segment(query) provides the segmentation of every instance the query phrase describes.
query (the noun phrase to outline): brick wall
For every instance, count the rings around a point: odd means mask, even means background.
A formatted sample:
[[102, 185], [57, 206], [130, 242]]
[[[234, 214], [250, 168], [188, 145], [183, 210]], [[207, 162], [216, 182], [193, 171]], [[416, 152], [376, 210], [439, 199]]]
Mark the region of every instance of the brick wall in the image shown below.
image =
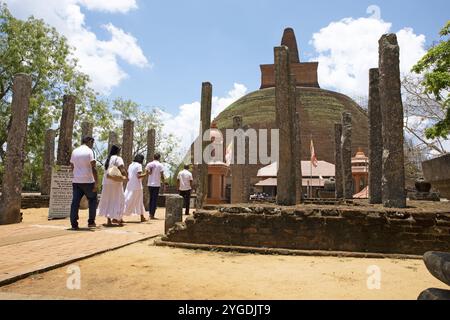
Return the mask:
[[450, 213], [406, 213], [391, 211], [370, 211], [362, 212], [356, 209], [324, 209], [306, 210], [271, 208], [228, 208], [221, 211], [197, 211], [194, 216], [170, 230], [164, 241], [218, 245], [227, 245], [312, 250], [408, 254], [421, 255], [430, 250], [439, 251], [450, 251]]

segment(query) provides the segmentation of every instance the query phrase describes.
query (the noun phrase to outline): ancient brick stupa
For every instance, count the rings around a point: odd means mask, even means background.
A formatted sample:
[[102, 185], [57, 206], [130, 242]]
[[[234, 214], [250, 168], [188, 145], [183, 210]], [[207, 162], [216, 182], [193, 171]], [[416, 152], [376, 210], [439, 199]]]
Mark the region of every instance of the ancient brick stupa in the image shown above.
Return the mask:
[[[295, 35], [293, 29], [287, 28], [284, 32], [281, 44], [289, 47], [291, 70], [296, 76], [298, 104], [297, 109], [300, 115], [300, 121], [302, 144], [302, 160], [310, 159], [310, 138], [314, 140], [315, 150], [319, 160], [335, 163], [334, 144], [334, 123], [340, 123], [342, 112], [351, 112], [353, 121], [352, 154], [356, 154], [359, 148], [368, 155], [368, 114], [358, 104], [346, 95], [320, 88], [318, 76], [318, 62], [301, 62]], [[233, 116], [242, 116], [244, 126], [257, 129], [267, 129], [276, 128], [274, 64], [262, 64], [261, 69], [261, 89], [250, 93], [235, 102], [215, 118], [215, 122], [219, 129], [233, 129]], [[257, 171], [264, 165], [248, 165], [245, 170], [251, 178], [249, 182], [253, 185], [258, 182]]]

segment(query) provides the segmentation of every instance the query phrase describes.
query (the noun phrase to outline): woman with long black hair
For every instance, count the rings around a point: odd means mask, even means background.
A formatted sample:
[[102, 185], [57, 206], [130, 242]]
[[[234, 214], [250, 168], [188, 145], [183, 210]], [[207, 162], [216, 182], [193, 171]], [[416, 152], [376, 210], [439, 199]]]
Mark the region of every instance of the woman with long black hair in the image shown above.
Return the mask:
[[[128, 175], [124, 165], [124, 161], [120, 156], [121, 148], [116, 145], [112, 145], [109, 155], [105, 164], [105, 173], [103, 179], [103, 187], [97, 215], [107, 217], [107, 225], [111, 226], [115, 223], [121, 225], [123, 224], [124, 202], [125, 204], [123, 182], [127, 180]], [[122, 175], [122, 177], [112, 174], [116, 167]]]

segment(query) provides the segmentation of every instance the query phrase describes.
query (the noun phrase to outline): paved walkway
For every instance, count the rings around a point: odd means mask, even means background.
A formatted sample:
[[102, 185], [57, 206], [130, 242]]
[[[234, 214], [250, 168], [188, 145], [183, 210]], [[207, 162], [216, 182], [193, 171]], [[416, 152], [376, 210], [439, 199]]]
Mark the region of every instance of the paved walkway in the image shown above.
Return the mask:
[[[15, 225], [0, 226], [0, 286], [5, 285], [26, 277], [34, 273], [46, 271], [98, 254], [161, 235], [164, 230], [164, 209], [158, 210], [157, 217], [161, 219], [139, 224], [139, 217], [132, 217], [124, 220], [129, 222], [123, 227], [107, 228], [101, 225], [95, 230], [82, 229], [82, 231], [69, 231], [70, 222], [66, 220], [47, 221], [45, 209], [24, 210], [24, 223]], [[82, 227], [87, 215], [85, 211], [80, 213], [80, 226]], [[99, 218], [96, 224], [103, 223], [105, 219]]]

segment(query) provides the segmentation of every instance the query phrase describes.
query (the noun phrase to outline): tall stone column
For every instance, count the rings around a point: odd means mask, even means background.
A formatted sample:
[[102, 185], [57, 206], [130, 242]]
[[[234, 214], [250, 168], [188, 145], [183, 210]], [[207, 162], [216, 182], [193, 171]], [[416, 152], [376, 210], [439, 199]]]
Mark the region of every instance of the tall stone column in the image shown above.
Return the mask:
[[287, 47], [284, 46], [280, 47], [275, 47], [274, 51], [275, 55], [275, 93], [276, 121], [279, 132], [279, 157], [277, 181], [278, 181], [277, 192], [277, 203], [281, 205], [294, 205], [296, 201], [295, 170], [293, 170], [293, 162], [292, 153], [294, 146], [292, 119], [293, 112], [290, 96], [290, 87], [291, 83], [290, 76], [289, 51]]
[[336, 123], [335, 126], [335, 169], [336, 199], [340, 199], [344, 198], [343, 176], [342, 155], [341, 143], [342, 139], [342, 123]]
[[[231, 165], [231, 174], [232, 178], [231, 193], [231, 203], [235, 204], [247, 202], [248, 201], [244, 201], [244, 195], [243, 197], [245, 187], [244, 185], [246, 182], [244, 178], [244, 166], [237, 164], [238, 154], [238, 149], [237, 138], [233, 142], [233, 155], [234, 161]], [[233, 128], [235, 131], [241, 129], [243, 130], [243, 120], [242, 116], [238, 115], [233, 117]], [[247, 151], [247, 145], [246, 148]]]
[[134, 131], [134, 122], [131, 120], [124, 120], [123, 127], [123, 134], [122, 153], [122, 157], [124, 161], [125, 165], [125, 168], [128, 169], [128, 166], [132, 163], [133, 159], [133, 153]]
[[11, 107], [11, 125], [8, 131], [6, 157], [2, 188], [2, 194], [0, 200], [0, 225], [19, 223], [22, 221], [21, 206], [22, 180], [23, 169], [25, 157], [25, 146], [28, 118], [32, 81], [30, 76], [26, 74], [18, 74], [14, 77], [13, 84], [13, 95]]
[[382, 116], [379, 91], [379, 69], [375, 68], [376, 69], [370, 69], [369, 74], [369, 101], [368, 105], [369, 121], [369, 200], [371, 204], [382, 204], [382, 168], [383, 146], [382, 123]]
[[63, 99], [63, 108], [59, 132], [59, 137], [57, 157], [57, 165], [70, 165], [70, 161], [72, 150], [72, 140], [74, 123], [75, 115], [75, 111], [76, 97], [72, 95], [66, 95]]
[[113, 145], [117, 145], [118, 143], [118, 137], [117, 133], [111, 131], [110, 133], [109, 131], [108, 146], [108, 154]]
[[352, 115], [348, 112], [344, 112], [342, 115], [342, 134], [341, 145], [342, 171], [343, 185], [344, 199], [353, 199], [353, 186], [352, 167], [351, 163], [352, 155]]
[[301, 164], [301, 142], [300, 119], [300, 115], [297, 111], [297, 92], [296, 79], [295, 74], [290, 74], [290, 88], [289, 95], [292, 129], [293, 127], [292, 133], [291, 131], [292, 137], [291, 138], [293, 142], [292, 154], [291, 156], [293, 160], [292, 163], [292, 172], [294, 172], [295, 186], [295, 204], [301, 204], [303, 199], [302, 188], [302, 184], [303, 178]]
[[55, 130], [50, 129], [46, 131], [44, 145], [43, 168], [43, 172], [41, 178], [41, 195], [50, 195], [51, 188], [51, 184], [52, 170], [54, 164], [55, 158], [55, 142], [56, 134]]
[[94, 127], [93, 123], [89, 122], [82, 122], [81, 127], [82, 131], [82, 135], [81, 140], [88, 136], [93, 137], [93, 131]]
[[[156, 133], [155, 129], [151, 129], [147, 131], [147, 152], [146, 159], [147, 163], [153, 161], [155, 153], [156, 137]], [[147, 211], [149, 208], [149, 191], [147, 186], [148, 178], [149, 177], [145, 177], [143, 181], [144, 189], [144, 205]]]
[[379, 82], [380, 100], [382, 116], [383, 146], [383, 175], [382, 179], [383, 197], [383, 202], [385, 207], [406, 208], [404, 157], [404, 118], [401, 91], [400, 70], [399, 61], [400, 49], [398, 45], [396, 34], [388, 34], [382, 36], [379, 42]]
[[[203, 141], [203, 136], [206, 131], [210, 129], [211, 125], [212, 93], [212, 86], [210, 82], [206, 82], [202, 84], [201, 105], [201, 128], [200, 137], [202, 144], [202, 157], [204, 151], [210, 142], [206, 141]], [[208, 165], [203, 158], [201, 162], [198, 166], [197, 189], [197, 195], [196, 208], [201, 209], [205, 202], [208, 195]]]

